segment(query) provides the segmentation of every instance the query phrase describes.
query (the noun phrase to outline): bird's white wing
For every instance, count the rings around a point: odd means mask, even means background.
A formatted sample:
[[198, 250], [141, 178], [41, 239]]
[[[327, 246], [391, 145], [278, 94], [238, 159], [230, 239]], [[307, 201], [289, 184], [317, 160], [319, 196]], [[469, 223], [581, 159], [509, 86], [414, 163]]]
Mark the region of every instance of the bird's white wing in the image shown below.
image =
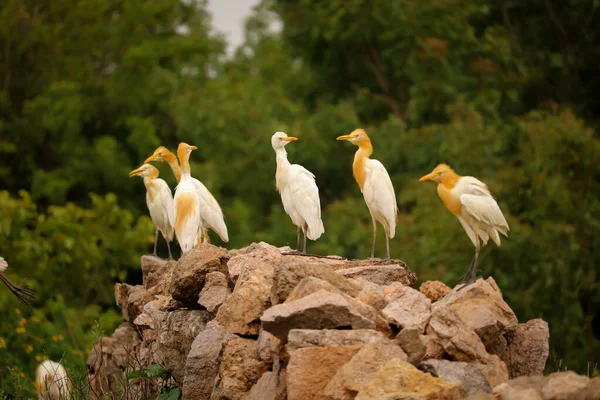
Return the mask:
[[460, 196], [460, 200], [464, 208], [471, 217], [478, 221], [496, 229], [506, 236], [509, 229], [507, 222], [495, 199], [490, 195], [484, 195], [464, 194]]
[[319, 191], [315, 181], [315, 176], [305, 168], [295, 163], [292, 167], [294, 172], [294, 180], [289, 186], [290, 199], [293, 203], [293, 206], [306, 222], [308, 226], [307, 236], [314, 241], [324, 233], [324, 227], [321, 218], [321, 209], [320, 204]]
[[[391, 179], [383, 164], [377, 160], [369, 159], [366, 164], [367, 172], [365, 182], [363, 188], [363, 195], [371, 213], [385, 226], [390, 238], [394, 238], [398, 211], [395, 193]], [[385, 224], [382, 220], [385, 220]]]
[[217, 201], [205, 186], [197, 179], [193, 179], [195, 188], [200, 198], [200, 211], [201, 217], [205, 226], [210, 228], [217, 233], [224, 242], [228, 242], [228, 232], [224, 221], [224, 217], [221, 209]]
[[174, 210], [173, 197], [172, 192], [168, 185], [164, 180], [160, 179], [156, 179], [160, 192], [161, 203], [164, 211], [168, 218], [168, 222], [171, 229], [174, 229], [175, 223]]

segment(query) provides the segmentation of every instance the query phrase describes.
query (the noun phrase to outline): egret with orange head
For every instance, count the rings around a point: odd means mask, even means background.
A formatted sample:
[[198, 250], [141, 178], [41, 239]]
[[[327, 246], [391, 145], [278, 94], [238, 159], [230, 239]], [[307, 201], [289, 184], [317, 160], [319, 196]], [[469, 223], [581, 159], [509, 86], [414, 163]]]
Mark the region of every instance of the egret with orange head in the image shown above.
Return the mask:
[[499, 232], [506, 236], [510, 228], [501, 210], [486, 184], [471, 176], [461, 176], [457, 174], [446, 164], [439, 164], [432, 172], [420, 178], [420, 181], [433, 180], [438, 183], [437, 190], [439, 196], [446, 207], [456, 216], [469, 237], [476, 248], [475, 255], [465, 275], [460, 282], [474, 282], [477, 278], [477, 265], [481, 247], [486, 245], [490, 237], [498, 247], [501, 243]]
[[387, 171], [381, 162], [369, 158], [373, 152], [373, 148], [369, 137], [363, 129], [356, 129], [350, 134], [337, 137], [337, 140], [346, 140], [359, 147], [355, 155], [353, 165], [353, 175], [359, 186], [371, 214], [373, 225], [373, 241], [371, 255], [372, 259], [374, 256], [377, 232], [377, 222], [382, 224], [386, 233], [386, 251], [387, 259], [390, 259], [389, 239], [394, 238], [398, 211], [395, 193], [391, 180]]

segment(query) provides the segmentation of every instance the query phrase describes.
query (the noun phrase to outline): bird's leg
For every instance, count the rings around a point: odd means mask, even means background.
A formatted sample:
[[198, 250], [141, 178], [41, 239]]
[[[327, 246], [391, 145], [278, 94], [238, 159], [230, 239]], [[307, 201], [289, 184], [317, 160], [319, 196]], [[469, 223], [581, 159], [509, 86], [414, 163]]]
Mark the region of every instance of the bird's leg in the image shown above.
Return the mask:
[[306, 232], [306, 226], [307, 228], [306, 224], [305, 227], [303, 230], [304, 237], [303, 250], [303, 254], [306, 254], [307, 239]]
[[373, 227], [373, 241], [372, 245], [371, 258], [374, 258], [375, 247], [376, 243], [377, 229], [377, 223], [375, 219], [372, 215]]
[[172, 260], [173, 259], [172, 254], [170, 248], [170, 246], [169, 241], [166, 241], [168, 249], [169, 256], [169, 260]]
[[387, 259], [389, 260], [391, 258], [390, 255], [389, 238], [386, 232], [386, 243]]
[[200, 236], [201, 240], [200, 238], [200, 243], [204, 243], [205, 242], [205, 238], [204, 231], [201, 227], [199, 230]]
[[158, 228], [156, 228], [155, 230], [155, 234], [154, 249], [153, 254], [156, 258], [157, 254], [157, 244], [159, 232]]
[[468, 269], [465, 274], [458, 283], [459, 284], [465, 283], [465, 287], [469, 284], [477, 280], [476, 271], [477, 273], [477, 265], [480, 251], [481, 243], [479, 237], [477, 239], [476, 251], [474, 256], [470, 264]]
[[301, 236], [300, 231], [301, 233], [301, 229], [299, 226], [297, 229], [297, 251], [300, 252], [300, 244]]

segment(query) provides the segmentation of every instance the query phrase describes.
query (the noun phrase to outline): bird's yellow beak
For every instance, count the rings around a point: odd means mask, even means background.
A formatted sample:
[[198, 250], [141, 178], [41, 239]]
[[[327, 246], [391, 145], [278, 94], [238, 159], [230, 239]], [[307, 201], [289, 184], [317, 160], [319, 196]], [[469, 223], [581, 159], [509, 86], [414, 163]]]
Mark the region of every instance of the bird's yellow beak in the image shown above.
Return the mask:
[[352, 139], [352, 136], [350, 135], [341, 135], [343, 136], [339, 136], [335, 139], [338, 140], [348, 140]]
[[155, 154], [153, 154], [153, 155], [147, 158], [144, 162], [144, 163], [148, 163], [155, 160], [158, 156]]
[[419, 182], [421, 182], [434, 179], [436, 176], [437, 175], [433, 172], [430, 173], [424, 176], [419, 179]]
[[143, 168], [139, 168], [130, 172], [129, 175], [131, 177], [140, 175], [144, 170]]
[[197, 146], [190, 145], [190, 147], [189, 145], [190, 150], [197, 150], [198, 149]]
[[288, 142], [295, 141], [299, 140], [298, 139], [297, 137], [290, 137], [292, 136], [288, 137], [281, 138], [281, 140]]

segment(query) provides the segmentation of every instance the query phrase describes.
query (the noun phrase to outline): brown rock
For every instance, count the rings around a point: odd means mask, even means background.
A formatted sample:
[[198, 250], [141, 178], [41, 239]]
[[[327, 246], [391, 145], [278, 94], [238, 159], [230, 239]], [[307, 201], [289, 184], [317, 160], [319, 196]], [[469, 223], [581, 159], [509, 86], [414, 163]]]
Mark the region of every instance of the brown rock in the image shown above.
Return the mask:
[[454, 383], [450, 383], [422, 372], [417, 369], [409, 363], [398, 359], [393, 359], [372, 375], [371, 379], [359, 390], [356, 400], [406, 399], [443, 400], [463, 399], [463, 390], [461, 386]]
[[451, 289], [441, 281], [426, 281], [420, 286], [419, 291], [432, 301], [432, 303], [439, 300], [449, 293]]
[[124, 322], [133, 322], [142, 311], [144, 305], [149, 302], [154, 300], [155, 296], [149, 293], [140, 285], [133, 286], [126, 284], [117, 283], [115, 286], [115, 297], [117, 304], [121, 309]]
[[258, 243], [253, 243], [249, 246], [237, 252], [227, 263], [227, 265], [229, 276], [234, 283], [237, 283], [238, 275], [247, 267], [251, 267], [257, 263], [267, 263], [273, 265], [275, 265], [282, 257], [280, 249], [264, 242], [260, 242]]
[[375, 283], [369, 281], [363, 278], [359, 278], [355, 279], [352, 279], [352, 281], [360, 285], [362, 289], [356, 297], [356, 299], [365, 303], [371, 306], [375, 309], [380, 312], [387, 304], [385, 301], [383, 294], [384, 287]]
[[248, 393], [244, 400], [285, 400], [286, 396], [285, 377], [279, 377], [277, 373], [270, 371], [266, 371]]
[[567, 371], [565, 372], [557, 372], [549, 375], [547, 380], [541, 391], [541, 393], [544, 399], [559, 400], [566, 399], [586, 388], [589, 382], [589, 377], [579, 375], [571, 371]]
[[170, 281], [172, 272], [176, 268], [177, 262], [173, 260], [166, 260], [150, 255], [145, 255], [141, 257], [141, 267], [143, 275], [143, 285], [147, 290], [151, 289], [155, 289], [155, 293], [166, 294], [165, 290], [166, 283]]
[[578, 396], [570, 396], [568, 400], [600, 400], [600, 376], [597, 376], [589, 381], [587, 386], [576, 395]]
[[256, 341], [249, 339], [233, 337], [226, 341], [223, 348], [223, 352], [222, 361], [219, 369], [221, 380], [217, 390], [221, 398], [236, 400], [242, 399], [251, 388], [267, 370], [266, 364], [258, 359], [258, 350]]
[[86, 363], [88, 374], [87, 376], [89, 384], [88, 393], [89, 398], [93, 400], [99, 400], [107, 398], [118, 398], [121, 393], [121, 388], [125, 385], [125, 380], [120, 369], [115, 363], [112, 358], [112, 338], [107, 337], [103, 337], [95, 343], [87, 359]]
[[309, 400], [326, 399], [324, 392], [326, 385], [339, 369], [346, 363], [360, 350], [360, 346], [337, 346], [335, 347], [310, 347], [298, 349], [292, 353], [287, 368], [287, 386], [288, 400]]
[[316, 292], [320, 290], [325, 290], [334, 293], [338, 293], [343, 294], [343, 292], [328, 282], [318, 278], [310, 276], [307, 276], [300, 281], [294, 288], [289, 295], [285, 301], [287, 303], [307, 296]]
[[482, 393], [480, 392], [467, 397], [466, 396], [466, 400], [498, 400], [496, 396], [490, 393]]
[[543, 375], [544, 370], [549, 353], [549, 331], [548, 324], [541, 319], [535, 319], [523, 324], [519, 324], [508, 329], [505, 335], [508, 349], [506, 360], [501, 356], [508, 365], [510, 378], [522, 376]]
[[427, 360], [420, 364], [419, 368], [423, 371], [440, 378], [448, 382], [458, 383], [465, 391], [465, 396], [469, 396], [474, 395], [479, 392], [491, 393], [491, 388], [481, 371], [473, 364], [462, 362], [456, 362], [445, 360]]
[[377, 331], [368, 329], [336, 330], [323, 329], [321, 330], [299, 329], [294, 329], [289, 332], [288, 341], [286, 348], [288, 353], [292, 353], [300, 348], [311, 347], [320, 347], [349, 346], [356, 345], [363, 346], [368, 344], [377, 342], [386, 338], [385, 335]]
[[407, 361], [414, 365], [418, 364], [424, 357], [427, 351], [427, 347], [422, 341], [419, 329], [415, 328], [406, 328], [399, 333], [395, 339], [395, 342], [401, 347], [408, 357]]
[[273, 363], [275, 357], [277, 357], [281, 352], [283, 348], [281, 341], [270, 333], [262, 329], [258, 338], [258, 356], [261, 361], [263, 361], [269, 365]]
[[426, 347], [426, 351], [423, 357], [424, 360], [431, 359], [442, 359], [446, 353], [440, 339], [435, 332], [431, 331], [427, 328], [427, 335], [419, 335], [422, 341]]
[[354, 329], [373, 329], [378, 328], [378, 314], [373, 308], [350, 297], [340, 294], [321, 290], [303, 298], [287, 303], [274, 306], [264, 312], [261, 318], [263, 328], [279, 338], [285, 341], [288, 333], [291, 329], [328, 329], [346, 327], [350, 327]]
[[387, 288], [384, 292], [384, 298], [392, 300], [388, 304], [382, 311], [383, 316], [391, 323], [400, 328], [417, 328], [423, 333], [431, 315], [431, 301], [423, 294], [418, 291], [407, 286], [397, 285], [394, 289], [394, 296], [390, 297], [386, 296]]
[[177, 266], [173, 271], [169, 288], [169, 292], [174, 299], [186, 304], [197, 304], [199, 295], [204, 285], [207, 274], [211, 272], [218, 271], [224, 274], [228, 273], [227, 268], [228, 254], [226, 250], [206, 243], [203, 243], [198, 245], [179, 259]]
[[407, 267], [405, 263], [399, 260], [394, 260], [396, 264], [388, 265], [375, 265], [359, 266], [351, 268], [339, 269], [336, 272], [348, 278], [362, 278], [380, 285], [388, 285], [395, 281], [409, 286], [416, 283], [416, 275]]
[[289, 262], [286, 258], [277, 264], [275, 276], [276, 282], [276, 288], [275, 293], [276, 301], [280, 303], [285, 301], [296, 285], [304, 278], [308, 276], [312, 276], [328, 282], [343, 292], [353, 297], [361, 291], [361, 287], [335, 272], [331, 266], [321, 263], [313, 263]]
[[329, 398], [337, 400], [352, 400], [364, 384], [368, 382], [374, 373], [384, 366], [389, 361], [395, 359], [406, 361], [407, 357], [402, 349], [390, 340], [385, 339], [374, 343], [368, 344], [353, 356], [352, 359], [341, 367], [327, 385], [324, 392]]
[[517, 323], [517, 319], [515, 315], [508, 305], [503, 300], [501, 295], [493, 285], [482, 279], [480, 279], [464, 288], [461, 284], [432, 306], [432, 310], [439, 310], [442, 314], [451, 310], [456, 312], [459, 317], [472, 329], [476, 332], [486, 346], [495, 342], [496, 338], [502, 334], [506, 328]]
[[584, 395], [590, 383], [589, 378], [578, 375], [571, 371], [553, 373], [548, 376], [524, 376], [510, 380], [499, 385], [494, 388], [493, 392], [502, 400], [527, 399], [562, 400], [573, 399], [585, 399]]
[[182, 392], [183, 392], [182, 400], [209, 400], [214, 389], [219, 370], [219, 366], [223, 343], [235, 336], [219, 328], [208, 328], [197, 335], [192, 344], [186, 360]]
[[210, 312], [214, 314], [218, 311], [219, 307], [224, 303], [231, 294], [231, 290], [227, 287], [220, 286], [206, 287], [201, 292], [198, 303], [204, 307]]
[[219, 309], [216, 318], [217, 322], [225, 327], [228, 331], [242, 335], [257, 335], [260, 324], [260, 318], [266, 308], [272, 304], [270, 299], [274, 276], [274, 268], [270, 263], [256, 262], [252, 266], [248, 265], [242, 272], [239, 277], [235, 287], [232, 293]]

